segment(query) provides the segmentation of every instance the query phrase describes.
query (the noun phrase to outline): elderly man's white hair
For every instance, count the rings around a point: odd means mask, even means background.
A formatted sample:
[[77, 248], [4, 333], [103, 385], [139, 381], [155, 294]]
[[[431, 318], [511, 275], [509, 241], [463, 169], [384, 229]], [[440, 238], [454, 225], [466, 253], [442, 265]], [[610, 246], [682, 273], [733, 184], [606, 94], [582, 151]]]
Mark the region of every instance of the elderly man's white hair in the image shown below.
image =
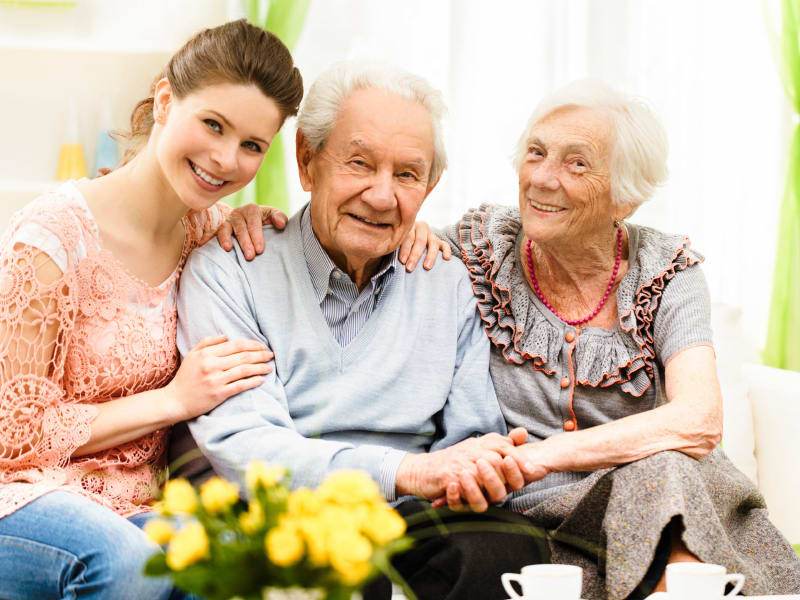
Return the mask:
[[514, 158], [514, 166], [518, 173], [525, 158], [531, 128], [545, 117], [562, 107], [575, 106], [600, 109], [608, 112], [612, 120], [614, 138], [610, 168], [611, 180], [610, 185], [612, 202], [619, 205], [630, 204], [637, 206], [652, 196], [657, 186], [666, 181], [668, 144], [665, 130], [653, 113], [642, 101], [624, 94], [599, 81], [593, 80], [581, 80], [566, 85], [545, 97], [533, 111], [518, 142]]
[[391, 65], [353, 61], [344, 61], [334, 65], [318, 77], [309, 90], [299, 113], [297, 123], [313, 152], [319, 151], [324, 145], [332, 131], [344, 101], [352, 92], [362, 89], [379, 89], [421, 105], [426, 108], [432, 120], [434, 143], [434, 155], [428, 182], [434, 184], [448, 165], [443, 136], [442, 119], [446, 111], [442, 95], [423, 78]]

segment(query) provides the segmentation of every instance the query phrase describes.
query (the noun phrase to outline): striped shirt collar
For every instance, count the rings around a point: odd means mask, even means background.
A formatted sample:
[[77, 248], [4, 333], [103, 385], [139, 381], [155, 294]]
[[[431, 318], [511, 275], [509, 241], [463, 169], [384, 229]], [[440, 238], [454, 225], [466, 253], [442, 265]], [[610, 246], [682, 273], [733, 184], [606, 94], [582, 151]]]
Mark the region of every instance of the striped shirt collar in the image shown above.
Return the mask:
[[[323, 248], [312, 228], [310, 205], [307, 205], [304, 209], [300, 225], [303, 248], [306, 261], [314, 288], [319, 302], [323, 300], [328, 293], [331, 275], [338, 268]], [[400, 264], [398, 257], [398, 248], [392, 253], [383, 257], [380, 267], [377, 273], [371, 277], [373, 287], [379, 284], [385, 284], [391, 277]], [[349, 277], [345, 272], [344, 276]]]

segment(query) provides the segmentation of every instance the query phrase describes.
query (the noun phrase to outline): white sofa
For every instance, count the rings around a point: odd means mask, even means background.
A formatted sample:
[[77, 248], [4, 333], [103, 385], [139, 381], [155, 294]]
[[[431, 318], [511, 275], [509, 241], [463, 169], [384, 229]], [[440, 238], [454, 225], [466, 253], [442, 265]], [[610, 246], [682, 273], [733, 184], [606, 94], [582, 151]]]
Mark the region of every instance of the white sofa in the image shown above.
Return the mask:
[[800, 456], [796, 450], [800, 441], [800, 372], [787, 371], [756, 364], [757, 352], [744, 338], [741, 331], [739, 310], [725, 305], [713, 305], [712, 322], [720, 383], [722, 388], [724, 417], [723, 449], [736, 466], [751, 478], [765, 496], [771, 519], [792, 544], [800, 544]]

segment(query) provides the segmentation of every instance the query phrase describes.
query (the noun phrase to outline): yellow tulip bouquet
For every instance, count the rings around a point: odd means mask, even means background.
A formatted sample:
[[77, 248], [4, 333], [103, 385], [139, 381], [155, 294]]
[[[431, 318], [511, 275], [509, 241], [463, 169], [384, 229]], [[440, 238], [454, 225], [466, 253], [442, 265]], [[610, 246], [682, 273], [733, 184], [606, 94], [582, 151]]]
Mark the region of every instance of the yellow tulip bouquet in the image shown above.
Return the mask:
[[248, 466], [245, 477], [249, 502], [240, 501], [238, 486], [216, 476], [200, 486], [199, 495], [185, 479], [171, 480], [165, 485], [162, 498], [155, 508], [164, 516], [147, 522], [145, 531], [152, 541], [166, 548], [149, 559], [144, 573], [154, 576], [169, 576], [177, 587], [209, 600], [226, 600], [231, 598], [266, 600], [295, 597], [335, 600], [347, 599], [380, 571], [402, 587], [410, 599], [413, 595], [388, 561], [391, 556], [410, 547], [411, 541], [405, 535], [405, 522], [381, 497], [377, 484], [365, 473], [358, 471], [340, 471], [329, 476], [315, 491], [305, 488], [288, 491], [288, 473], [282, 468], [255, 462]]

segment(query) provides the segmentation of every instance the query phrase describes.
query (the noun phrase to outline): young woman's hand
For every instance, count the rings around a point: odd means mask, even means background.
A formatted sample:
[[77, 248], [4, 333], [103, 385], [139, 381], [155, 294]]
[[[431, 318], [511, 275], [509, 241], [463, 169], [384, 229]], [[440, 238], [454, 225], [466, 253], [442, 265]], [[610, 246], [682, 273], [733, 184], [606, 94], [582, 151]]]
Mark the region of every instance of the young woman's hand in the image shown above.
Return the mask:
[[264, 250], [264, 240], [262, 226], [266, 224], [271, 224], [276, 228], [282, 230], [288, 222], [285, 214], [278, 209], [254, 204], [247, 204], [233, 209], [228, 217], [215, 232], [221, 247], [229, 252], [233, 247], [231, 235], [235, 235], [244, 255], [247, 260], [251, 260]]
[[272, 368], [268, 363], [275, 355], [265, 346], [256, 340], [245, 340], [227, 341], [226, 335], [203, 338], [184, 358], [174, 378], [166, 387], [167, 396], [172, 404], [172, 412], [175, 422], [186, 420], [207, 413], [228, 398], [246, 390], [258, 387]]
[[398, 256], [401, 263], [405, 264], [407, 272], [412, 272], [423, 253], [427, 248], [427, 252], [423, 267], [429, 271], [434, 265], [440, 251], [445, 260], [451, 260], [451, 248], [449, 244], [438, 237], [425, 221], [417, 221], [400, 246]]

